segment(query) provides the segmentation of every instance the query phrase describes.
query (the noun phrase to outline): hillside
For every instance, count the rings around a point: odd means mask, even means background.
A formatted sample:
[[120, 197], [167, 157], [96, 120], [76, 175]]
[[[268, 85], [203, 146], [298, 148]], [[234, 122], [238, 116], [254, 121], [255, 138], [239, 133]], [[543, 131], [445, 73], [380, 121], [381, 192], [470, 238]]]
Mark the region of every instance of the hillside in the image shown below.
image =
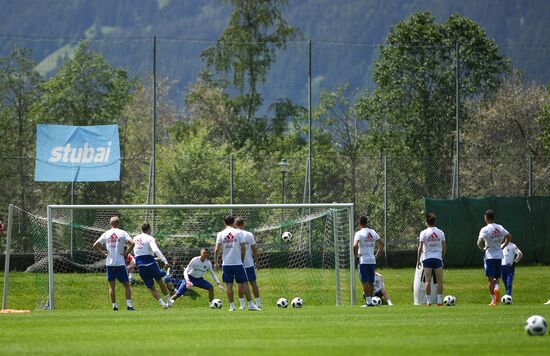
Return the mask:
[[[288, 21], [302, 31], [302, 39], [289, 45], [287, 50], [279, 54], [279, 59], [262, 91], [267, 101], [286, 96], [303, 105], [307, 104], [307, 40], [312, 39], [312, 58], [314, 98], [318, 98], [319, 89], [332, 89], [346, 82], [353, 88], [372, 88], [371, 65], [376, 56], [377, 44], [383, 43], [385, 36], [392, 25], [421, 9], [428, 9], [441, 21], [455, 11], [473, 19], [486, 29], [489, 36], [495, 38], [504, 53], [512, 58], [513, 64], [524, 72], [527, 78], [541, 83], [550, 83], [550, 26], [550, 2], [543, 0], [469, 0], [459, 1], [437, 0], [345, 0], [341, 1], [321, 0], [290, 0], [285, 10]], [[178, 1], [174, 0], [120, 0], [116, 1], [102, 0], [18, 0], [0, 0], [3, 11], [0, 16], [0, 54], [6, 54], [14, 45], [33, 48], [41, 73], [51, 75], [63, 60], [72, 54], [78, 39], [91, 39], [94, 46], [116, 65], [127, 67], [131, 73], [145, 79], [150, 77], [152, 66], [152, 36], [158, 36], [157, 49], [158, 75], [177, 81], [172, 97], [179, 102], [189, 82], [193, 82], [202, 66], [199, 56], [201, 50], [211, 45], [226, 25], [230, 9], [215, 0]]]

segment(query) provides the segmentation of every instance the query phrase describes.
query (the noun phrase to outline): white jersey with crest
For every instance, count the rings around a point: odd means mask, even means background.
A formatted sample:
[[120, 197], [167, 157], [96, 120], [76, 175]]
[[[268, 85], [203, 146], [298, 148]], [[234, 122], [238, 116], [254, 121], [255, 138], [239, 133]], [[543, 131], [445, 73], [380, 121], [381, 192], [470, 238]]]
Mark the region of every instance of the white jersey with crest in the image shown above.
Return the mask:
[[138, 257], [143, 256], [155, 256], [159, 257], [164, 264], [168, 263], [165, 257], [160, 250], [156, 242], [155, 238], [148, 234], [143, 233], [134, 237], [134, 255], [137, 261], [142, 260]]
[[422, 253], [421, 260], [429, 259], [430, 258], [443, 259], [442, 252], [442, 242], [445, 241], [445, 237], [444, 232], [436, 227], [429, 227], [422, 231], [419, 236], [419, 241], [423, 243], [423, 249]]
[[241, 230], [242, 234], [243, 234], [244, 242], [246, 246], [244, 265], [245, 268], [254, 267], [254, 261], [251, 247], [256, 244], [256, 242], [254, 236], [251, 232], [245, 230]]
[[223, 259], [222, 265], [226, 266], [235, 265], [242, 265], [243, 263], [241, 256], [241, 245], [244, 241], [241, 231], [233, 227], [227, 227], [227, 228], [219, 232], [216, 240], [216, 244], [221, 244], [223, 249], [222, 259]]
[[124, 266], [125, 264], [124, 252], [126, 241], [132, 241], [128, 233], [125, 231], [118, 228], [111, 228], [102, 234], [100, 238], [95, 242], [103, 244], [106, 248], [108, 255], [106, 258], [106, 266]]
[[502, 242], [509, 233], [504, 227], [496, 223], [492, 223], [487, 225], [480, 230], [478, 241], [481, 240], [485, 241], [486, 250], [485, 253], [485, 259], [503, 259], [503, 253], [501, 247]]
[[187, 266], [184, 271], [184, 277], [186, 281], [189, 281], [189, 276], [196, 278], [203, 278], [206, 271], [210, 272], [215, 282], [219, 284], [220, 283], [216, 275], [213, 270], [211, 261], [206, 258], [204, 261], [201, 261], [201, 257], [197, 256], [192, 259]]
[[514, 243], [510, 242], [509, 242], [505, 248], [503, 250], [503, 257], [501, 263], [503, 265], [512, 266], [518, 254], [522, 252], [520, 250]]
[[364, 264], [376, 264], [376, 259], [374, 255], [375, 243], [381, 238], [376, 231], [372, 229], [365, 227], [355, 233], [354, 242], [357, 241], [359, 242], [359, 247], [358, 251], [359, 257], [359, 263]]

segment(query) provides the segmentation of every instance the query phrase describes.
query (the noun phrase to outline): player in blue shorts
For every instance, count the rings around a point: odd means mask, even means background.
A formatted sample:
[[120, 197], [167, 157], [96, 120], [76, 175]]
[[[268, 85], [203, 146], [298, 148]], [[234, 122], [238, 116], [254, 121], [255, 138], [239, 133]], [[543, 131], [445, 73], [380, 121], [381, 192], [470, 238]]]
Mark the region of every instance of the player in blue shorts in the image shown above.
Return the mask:
[[425, 218], [425, 224], [426, 228], [419, 234], [419, 242], [417, 254], [417, 269], [421, 262], [424, 270], [425, 282], [425, 297], [426, 305], [431, 306], [431, 280], [432, 272], [435, 274], [437, 286], [437, 305], [442, 307], [443, 281], [443, 261], [446, 251], [446, 243], [443, 231], [434, 226], [436, 218], [434, 213], [428, 213]]
[[494, 223], [495, 217], [495, 212], [492, 210], [487, 210], [484, 215], [486, 226], [481, 229], [479, 235], [477, 242], [478, 247], [485, 253], [484, 260], [485, 273], [488, 280], [488, 285], [491, 297], [491, 303], [488, 305], [495, 306], [499, 303], [500, 295], [498, 281], [501, 276], [501, 261], [503, 257], [502, 249], [505, 248], [512, 239], [512, 237], [504, 227], [498, 224]]
[[501, 263], [501, 267], [502, 279], [504, 283], [506, 290], [506, 294], [512, 296], [512, 286], [515, 273], [515, 265], [522, 259], [523, 255], [522, 251], [512, 242], [509, 242], [507, 246], [503, 247], [503, 258]]
[[241, 231], [233, 227], [235, 219], [231, 214], [223, 218], [226, 228], [218, 233], [216, 241], [215, 254], [215, 264], [217, 269], [219, 265], [220, 252], [222, 252], [222, 279], [226, 286], [226, 291], [230, 306], [229, 312], [235, 311], [233, 284], [236, 281], [238, 285], [243, 291], [248, 301], [248, 311], [259, 311], [260, 309], [253, 303], [248, 285], [246, 274], [243, 263], [246, 251], [246, 247], [243, 236]]
[[194, 257], [189, 263], [184, 272], [184, 279], [185, 283], [182, 282], [176, 293], [171, 297], [174, 301], [185, 294], [187, 290], [195, 286], [196, 287], [207, 290], [209, 294], [209, 301], [214, 300], [214, 290], [212, 284], [205, 280], [204, 277], [206, 271], [209, 271], [213, 279], [216, 283], [219, 289], [223, 291], [223, 287], [213, 270], [213, 268], [209, 258], [210, 253], [208, 249], [202, 248], [199, 256]]
[[[256, 299], [256, 305], [261, 309], [261, 304], [259, 288], [258, 288], [256, 280], [256, 272], [258, 265], [258, 256], [256, 242], [254, 236], [251, 232], [244, 230], [245, 220], [241, 217], [237, 217], [235, 220], [235, 227], [240, 230], [243, 234], [246, 246], [244, 265], [247, 276], [248, 282]], [[240, 309], [244, 309], [245, 305], [244, 294], [242, 290], [238, 287], [238, 292], [240, 304]]]
[[[138, 235], [134, 238], [134, 249], [135, 261], [139, 275], [148, 289], [149, 289], [152, 295], [160, 304], [165, 309], [171, 306], [173, 302], [170, 297], [168, 289], [163, 280], [165, 272], [160, 269], [155, 259], [155, 254], [163, 262], [165, 266], [168, 266], [168, 262], [157, 246], [155, 238], [149, 235], [151, 230], [150, 224], [144, 222], [141, 227], [142, 233]], [[165, 299], [163, 299], [155, 288], [154, 281], [158, 284]]]
[[[120, 228], [120, 222], [118, 217], [114, 216], [109, 220], [110, 229], [103, 233], [99, 239], [94, 243], [93, 248], [102, 256], [106, 258], [107, 279], [109, 284], [109, 294], [112, 304], [113, 310], [118, 311], [118, 306], [116, 301], [115, 284], [117, 278], [124, 286], [128, 310], [135, 310], [132, 303], [128, 272], [126, 266], [125, 261], [133, 246], [133, 242], [128, 233]], [[101, 245], [105, 245], [106, 251], [101, 248]], [[129, 244], [128, 249], [125, 249], [126, 244]]]
[[359, 258], [359, 266], [358, 270], [360, 279], [363, 286], [363, 292], [366, 297], [366, 302], [362, 307], [372, 306], [372, 299], [374, 292], [373, 286], [374, 284], [376, 264], [376, 259], [384, 248], [384, 244], [377, 232], [367, 227], [367, 217], [363, 215], [359, 219], [359, 225], [360, 229], [355, 233], [353, 249], [355, 258]]

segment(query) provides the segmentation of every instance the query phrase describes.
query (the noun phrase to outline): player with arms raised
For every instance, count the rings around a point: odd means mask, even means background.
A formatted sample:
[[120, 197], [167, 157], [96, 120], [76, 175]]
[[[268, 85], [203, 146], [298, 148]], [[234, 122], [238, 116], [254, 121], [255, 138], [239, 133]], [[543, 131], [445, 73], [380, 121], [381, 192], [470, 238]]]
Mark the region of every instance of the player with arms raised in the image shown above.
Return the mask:
[[442, 307], [443, 281], [443, 258], [446, 252], [446, 243], [443, 231], [434, 226], [436, 218], [435, 214], [430, 213], [425, 216], [425, 223], [426, 229], [420, 232], [417, 256], [417, 268], [422, 263], [425, 279], [425, 297], [426, 305], [431, 305], [431, 280], [432, 272], [435, 274], [437, 286], [437, 305]]
[[[134, 249], [135, 261], [138, 272], [144, 283], [151, 293], [155, 300], [158, 300], [162, 307], [166, 309], [173, 303], [170, 297], [168, 289], [163, 280], [165, 273], [161, 271], [155, 259], [155, 254], [165, 265], [169, 265], [165, 257], [157, 246], [155, 238], [150, 235], [151, 228], [149, 223], [143, 223], [141, 227], [142, 233], [134, 237], [135, 248]], [[165, 301], [159, 294], [154, 285], [154, 281], [156, 281], [165, 297]]]
[[[235, 220], [235, 227], [242, 231], [245, 241], [246, 249], [244, 265], [247, 276], [248, 282], [249, 283], [256, 300], [256, 305], [261, 309], [260, 295], [256, 280], [256, 266], [258, 266], [258, 256], [256, 242], [254, 236], [251, 232], [244, 230], [245, 220], [241, 217], [237, 217]], [[244, 309], [245, 305], [244, 294], [242, 290], [238, 286], [238, 292], [240, 304], [241, 304], [240, 309]]]
[[219, 289], [223, 291], [223, 287], [213, 270], [212, 265], [209, 259], [210, 252], [205, 248], [200, 249], [200, 255], [193, 258], [184, 270], [184, 279], [185, 283], [181, 283], [180, 286], [176, 292], [172, 297], [174, 301], [185, 294], [186, 291], [194, 286], [207, 290], [208, 290], [210, 303], [214, 298], [214, 290], [212, 284], [204, 279], [204, 275], [208, 270]]
[[484, 261], [485, 272], [488, 279], [488, 285], [491, 296], [491, 302], [489, 305], [494, 306], [499, 303], [500, 296], [498, 280], [501, 276], [501, 263], [503, 256], [502, 248], [503, 250], [513, 238], [504, 227], [498, 224], [494, 223], [495, 215], [494, 210], [487, 210], [484, 215], [486, 226], [481, 229], [478, 237], [477, 244], [480, 249], [485, 252]]
[[229, 312], [235, 310], [233, 287], [233, 282], [236, 281], [238, 285], [243, 291], [248, 301], [248, 311], [256, 311], [260, 310], [252, 301], [251, 295], [248, 286], [246, 274], [243, 263], [246, 250], [246, 246], [241, 231], [233, 227], [235, 219], [232, 215], [227, 215], [224, 220], [226, 228], [218, 233], [216, 241], [215, 254], [215, 264], [218, 269], [220, 253], [223, 249], [222, 256], [222, 280], [226, 285], [226, 291], [230, 306]]
[[355, 258], [359, 257], [359, 276], [363, 286], [364, 295], [366, 296], [366, 302], [362, 307], [372, 306], [372, 299], [374, 291], [373, 286], [375, 277], [376, 263], [376, 258], [380, 254], [385, 245], [376, 231], [367, 227], [367, 217], [363, 215], [359, 219], [359, 225], [360, 229], [355, 233], [353, 249]]
[[[106, 263], [107, 279], [109, 283], [109, 295], [111, 299], [113, 310], [118, 311], [118, 306], [116, 302], [115, 285], [115, 280], [118, 279], [124, 286], [128, 310], [135, 310], [132, 303], [128, 272], [126, 267], [125, 260], [127, 256], [131, 251], [134, 244], [128, 233], [120, 228], [120, 222], [118, 217], [114, 216], [109, 220], [110, 229], [103, 233], [99, 239], [94, 243], [93, 248], [104, 257], [106, 258]], [[106, 251], [101, 248], [101, 245], [105, 245]], [[125, 250], [125, 247], [128, 242], [129, 248]]]

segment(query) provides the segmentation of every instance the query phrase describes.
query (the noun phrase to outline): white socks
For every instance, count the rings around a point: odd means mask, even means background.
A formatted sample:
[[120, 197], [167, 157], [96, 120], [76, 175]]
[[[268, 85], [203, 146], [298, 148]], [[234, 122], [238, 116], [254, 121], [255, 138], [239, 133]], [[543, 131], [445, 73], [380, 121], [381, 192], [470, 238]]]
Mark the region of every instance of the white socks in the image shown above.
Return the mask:
[[259, 296], [257, 299], [256, 297], [256, 305], [259, 306], [261, 305], [260, 298]]
[[431, 305], [431, 297], [428, 295], [425, 296], [425, 301], [427, 305]]
[[372, 304], [372, 297], [371, 296], [367, 296], [367, 304], [370, 305]]
[[390, 301], [392, 300], [388, 298], [387, 300], [387, 304], [390, 306], [394, 304]]
[[442, 296], [441, 294], [437, 294], [437, 304], [442, 304]]
[[162, 307], [166, 308], [168, 305], [164, 300], [163, 298], [159, 298], [158, 300]]
[[118, 308], [118, 307], [117, 303], [112, 303], [113, 308]]
[[239, 298], [239, 300], [241, 308], [244, 308], [245, 306], [245, 298], [243, 297], [244, 298]]
[[127, 299], [126, 303], [127, 301], [127, 304], [128, 307], [133, 307], [132, 302], [132, 300], [131, 299]]

